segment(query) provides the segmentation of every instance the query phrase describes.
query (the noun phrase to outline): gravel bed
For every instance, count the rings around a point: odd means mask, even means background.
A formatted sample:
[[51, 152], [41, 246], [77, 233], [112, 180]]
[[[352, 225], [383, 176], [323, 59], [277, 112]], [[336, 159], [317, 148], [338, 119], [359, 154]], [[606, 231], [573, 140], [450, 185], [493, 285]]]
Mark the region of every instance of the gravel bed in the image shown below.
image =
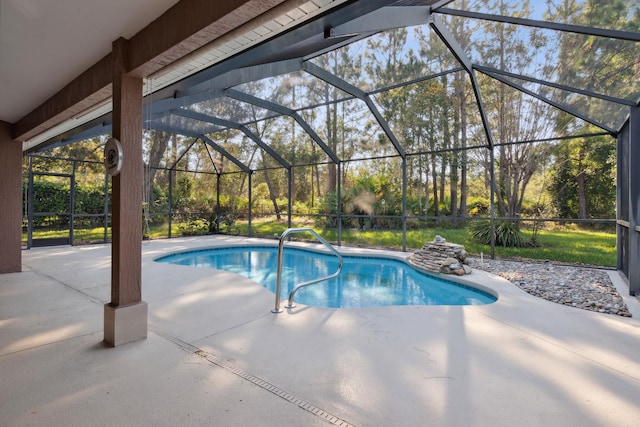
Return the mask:
[[472, 267], [501, 276], [528, 293], [549, 301], [582, 309], [627, 317], [631, 317], [629, 310], [610, 279], [606, 270], [596, 268], [561, 265], [554, 264], [550, 262], [495, 260], [483, 260], [472, 258], [471, 263]]

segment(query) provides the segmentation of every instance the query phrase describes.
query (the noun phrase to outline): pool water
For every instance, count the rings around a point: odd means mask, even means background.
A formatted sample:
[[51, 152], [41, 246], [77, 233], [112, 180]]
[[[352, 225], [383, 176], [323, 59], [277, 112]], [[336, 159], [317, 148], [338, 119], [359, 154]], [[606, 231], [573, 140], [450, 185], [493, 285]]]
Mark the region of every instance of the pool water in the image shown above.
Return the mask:
[[[397, 305], [475, 305], [496, 302], [496, 297], [486, 292], [451, 281], [441, 279], [420, 272], [403, 262], [387, 258], [352, 256], [343, 256], [343, 268], [341, 274], [333, 279], [316, 283], [299, 289], [294, 298], [294, 302], [312, 306], [336, 308], [348, 308]], [[277, 248], [256, 246], [219, 248], [177, 253], [165, 256], [155, 261], [198, 267], [208, 267], [240, 274], [261, 284], [275, 293], [277, 270]], [[281, 297], [285, 303], [291, 290], [299, 283], [335, 273], [339, 263], [335, 256], [301, 249], [286, 247], [284, 251], [281, 290]]]

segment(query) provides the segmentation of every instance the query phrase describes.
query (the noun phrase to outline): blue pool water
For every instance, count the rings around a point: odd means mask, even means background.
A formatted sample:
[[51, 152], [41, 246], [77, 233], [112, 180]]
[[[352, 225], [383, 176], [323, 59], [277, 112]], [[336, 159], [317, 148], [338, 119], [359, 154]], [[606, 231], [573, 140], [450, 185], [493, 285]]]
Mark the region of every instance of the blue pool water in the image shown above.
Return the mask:
[[[403, 262], [388, 258], [343, 256], [343, 269], [339, 277], [300, 288], [294, 297], [294, 301], [305, 305], [336, 308], [344, 308], [401, 305], [475, 305], [496, 302], [496, 297], [485, 292], [450, 281], [440, 279], [420, 272]], [[277, 270], [277, 247], [256, 247], [219, 248], [177, 253], [160, 258], [155, 261], [198, 267], [208, 267], [240, 274], [257, 282], [275, 293]], [[291, 290], [299, 283], [334, 273], [339, 265], [336, 256], [293, 248], [284, 248], [281, 297], [285, 304]]]

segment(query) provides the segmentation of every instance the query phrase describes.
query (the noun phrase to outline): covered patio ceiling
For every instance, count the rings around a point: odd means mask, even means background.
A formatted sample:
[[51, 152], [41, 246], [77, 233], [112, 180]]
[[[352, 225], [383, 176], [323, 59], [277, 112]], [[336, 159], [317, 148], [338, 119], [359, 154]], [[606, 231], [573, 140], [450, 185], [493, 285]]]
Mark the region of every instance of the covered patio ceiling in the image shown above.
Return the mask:
[[29, 0], [0, 0], [0, 92], [2, 96], [0, 103], [0, 120], [10, 123], [15, 123], [109, 53], [112, 48], [112, 42], [120, 37], [131, 39], [136, 33], [156, 19], [177, 2], [177, 0], [59, 0], [55, 1]]
[[[569, 13], [561, 19], [545, 13], [543, 1], [534, 2], [526, 15], [488, 1], [376, 0], [349, 2], [332, 2], [313, 0], [305, 4], [311, 14], [299, 17], [299, 23], [289, 22], [287, 27], [274, 16], [270, 22], [279, 22], [281, 29], [278, 35], [251, 42], [247, 33], [232, 33], [221, 43], [189, 60], [200, 63], [201, 70], [190, 74], [168, 68], [146, 80], [144, 128], [200, 139], [219, 151], [240, 169], [248, 171], [253, 167], [244, 159], [237, 158], [216, 142], [216, 135], [229, 129], [259, 145], [284, 167], [290, 167], [292, 162], [251, 129], [257, 122], [286, 117], [325, 153], [329, 162], [339, 163], [344, 157], [330, 148], [306, 113], [322, 107], [305, 101], [304, 95], [286, 102], [272, 94], [286, 80], [295, 80], [305, 87], [328, 85], [338, 94], [331, 102], [357, 102], [398, 157], [404, 157], [407, 149], [386, 118], [384, 109], [377, 100], [376, 95], [457, 73], [464, 74], [467, 87], [474, 97], [478, 119], [477, 125], [484, 137], [483, 147], [520, 142], [496, 140], [490, 117], [496, 112], [488, 111], [483, 99], [489, 86], [501, 85], [523, 93], [533, 102], [541, 103], [611, 135], [616, 135], [629, 114], [629, 108], [640, 103], [640, 54], [636, 54], [636, 63], [620, 63], [619, 52], [640, 52], [640, 32], [637, 27], [639, 6], [635, 6], [627, 16], [620, 16], [615, 26], [595, 27], [572, 21]], [[399, 51], [405, 56], [411, 50], [419, 65], [419, 73], [396, 80], [382, 79], [371, 72], [349, 77], [338, 75], [320, 59], [332, 52], [366, 51], [367, 42], [397, 29], [411, 27], [412, 33]], [[23, 151], [34, 152], [111, 133], [110, 103], [106, 102], [92, 109], [78, 119], [82, 124], [66, 131], [45, 133], [24, 143]], [[602, 52], [590, 66], [598, 68], [598, 73], [585, 73], [583, 77], [565, 73], [559, 39], [568, 34], [582, 42], [588, 40]], [[512, 39], [520, 39], [534, 45], [517, 57], [503, 49], [488, 57], [486, 41], [508, 33]], [[249, 106], [261, 113], [250, 120], [238, 112], [241, 106]], [[433, 49], [420, 53], [416, 40], [421, 36]], [[471, 32], [482, 23], [490, 23], [493, 33]], [[385, 61], [385, 51], [369, 52], [378, 61]], [[440, 56], [427, 57], [423, 54], [438, 50]], [[255, 82], [269, 82], [258, 87]]]

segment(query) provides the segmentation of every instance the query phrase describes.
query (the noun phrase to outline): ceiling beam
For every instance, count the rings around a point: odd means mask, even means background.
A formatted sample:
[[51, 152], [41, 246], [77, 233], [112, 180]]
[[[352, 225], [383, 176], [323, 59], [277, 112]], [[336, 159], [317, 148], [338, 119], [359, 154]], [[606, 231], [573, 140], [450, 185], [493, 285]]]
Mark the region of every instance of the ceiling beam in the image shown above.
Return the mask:
[[435, 15], [430, 15], [429, 24], [434, 31], [468, 73], [472, 73], [473, 69], [473, 64], [462, 47], [445, 25], [441, 18]]
[[190, 130], [168, 125], [160, 124], [154, 124], [153, 129], [158, 131], [162, 131], [199, 139], [213, 148], [245, 172], [249, 173], [253, 172], [250, 168], [222, 147], [205, 135]]
[[430, 15], [430, 26], [435, 31], [438, 36], [448, 48], [467, 72], [471, 81], [472, 87], [476, 101], [481, 117], [482, 124], [487, 138], [488, 146], [493, 153], [494, 141], [493, 136], [476, 75], [473, 68], [473, 64], [455, 38], [445, 25], [441, 18], [435, 15]]
[[[183, 150], [183, 151], [169, 167], [168, 170], [173, 170], [184, 157], [191, 149], [199, 139], [196, 136], [188, 146], [187, 148]], [[215, 164], [214, 167], [215, 169]]]
[[218, 98], [224, 96], [224, 90], [231, 87], [250, 82], [276, 76], [301, 70], [301, 59], [296, 58], [289, 60], [252, 66], [229, 71], [197, 85], [183, 90], [175, 92], [172, 96], [168, 96], [154, 102], [152, 106], [153, 111], [166, 111], [183, 108], [207, 100]]
[[484, 72], [484, 74], [513, 88], [537, 99], [571, 115], [602, 129], [608, 132], [613, 136], [616, 136], [616, 131], [610, 127], [591, 118], [585, 115], [580, 113], [574, 109], [555, 101], [551, 100], [546, 97], [529, 90], [514, 82], [499, 75], [487, 72]]
[[260, 107], [293, 118], [296, 122], [309, 136], [332, 160], [336, 164], [340, 162], [339, 158], [334, 152], [296, 111], [281, 105], [255, 97], [251, 95], [232, 89], [225, 90], [225, 95], [236, 100]]
[[200, 139], [205, 143], [212, 147], [232, 162], [246, 173], [250, 173], [252, 172], [251, 168], [247, 166], [234, 156], [207, 136], [203, 135], [200, 135]]
[[303, 64], [303, 69], [310, 74], [347, 93], [354, 96], [364, 102], [398, 153], [401, 157], [405, 157], [405, 152], [389, 125], [367, 93], [346, 81], [340, 78], [311, 62], [308, 61]]
[[493, 67], [489, 67], [476, 64], [473, 64], [473, 68], [484, 73], [499, 74], [509, 77], [554, 88], [565, 91], [587, 96], [588, 97], [597, 98], [605, 101], [628, 106], [635, 106], [636, 102], [620, 98], [614, 97], [587, 90], [580, 89], [575, 87], [530, 77], [497, 69]]
[[298, 58], [292, 59], [246, 67], [229, 71], [219, 76], [215, 77], [200, 84], [178, 92], [173, 96], [176, 98], [182, 98], [200, 94], [214, 92], [243, 84], [302, 70], [302, 59]]
[[73, 129], [58, 135], [28, 149], [23, 151], [26, 154], [36, 153], [53, 148], [65, 145], [71, 142], [75, 142], [81, 140], [76, 138], [76, 134], [89, 135], [92, 137], [110, 134], [112, 122], [112, 113], [108, 113], [104, 115], [83, 124]]
[[130, 39], [129, 71], [132, 75], [143, 78], [154, 73], [213, 41], [268, 11], [286, 0], [231, 0], [219, 1], [197, 0], [181, 0], [143, 30]]
[[[236, 0], [218, 1], [196, 0], [181, 0], [129, 40], [127, 71], [136, 77], [145, 77], [180, 59], [275, 7], [287, 0]], [[112, 94], [111, 86], [113, 61], [112, 55], [108, 54], [103, 58], [34, 110], [15, 123], [13, 138], [18, 141], [25, 141], [64, 121], [69, 119], [109, 98]]]
[[435, 13], [471, 18], [524, 26], [560, 31], [593, 36], [603, 37], [636, 42], [640, 42], [640, 33], [626, 31], [605, 29], [568, 24], [545, 21], [482, 13], [444, 8], [432, 11]]
[[236, 129], [244, 134], [270, 155], [285, 168], [290, 169], [291, 165], [254, 133], [242, 124], [222, 119], [204, 114], [183, 109], [177, 109], [170, 112], [173, 114], [178, 115], [196, 120], [202, 121], [223, 127]]
[[364, 33], [366, 34], [398, 28], [404, 28], [410, 26], [426, 24], [429, 16], [429, 6], [388, 6], [376, 10], [370, 13], [343, 24], [328, 29], [324, 37], [343, 37], [357, 35]]
[[455, 0], [441, 0], [431, 6], [431, 10], [435, 12], [436, 11], [440, 8], [441, 8], [453, 2]]

